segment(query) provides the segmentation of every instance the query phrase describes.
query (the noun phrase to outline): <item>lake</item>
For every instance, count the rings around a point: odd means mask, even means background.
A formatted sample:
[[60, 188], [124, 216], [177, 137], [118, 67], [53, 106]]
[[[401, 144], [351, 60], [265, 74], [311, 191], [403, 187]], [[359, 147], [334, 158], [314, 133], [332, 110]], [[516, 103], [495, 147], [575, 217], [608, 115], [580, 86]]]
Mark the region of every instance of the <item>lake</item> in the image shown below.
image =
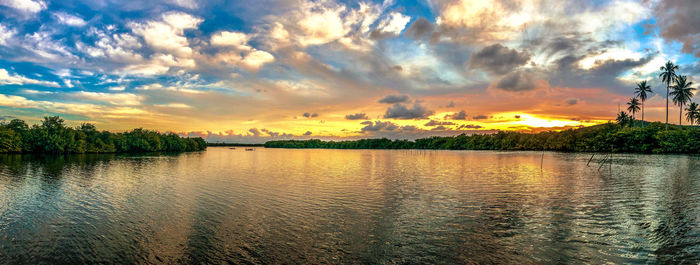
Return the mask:
[[322, 264], [326, 263], [361, 264], [429, 263], [440, 264], [504, 263], [517, 264], [550, 263], [680, 263], [697, 264], [700, 260], [700, 158], [693, 156], [615, 154], [611, 163], [598, 165], [604, 155], [599, 155], [587, 166], [591, 154], [526, 152], [385, 150], [301, 150], [256, 148], [252, 151], [211, 146], [207, 151], [175, 154], [121, 155], [58, 155], [54, 156], [0, 155], [0, 264], [155, 263], [273, 264], [278, 263]]

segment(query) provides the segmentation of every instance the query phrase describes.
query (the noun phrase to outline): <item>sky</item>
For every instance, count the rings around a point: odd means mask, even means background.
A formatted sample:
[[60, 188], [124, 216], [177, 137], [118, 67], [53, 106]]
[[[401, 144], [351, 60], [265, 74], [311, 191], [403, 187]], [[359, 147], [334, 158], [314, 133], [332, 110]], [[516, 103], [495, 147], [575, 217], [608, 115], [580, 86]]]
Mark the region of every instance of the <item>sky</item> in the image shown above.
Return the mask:
[[[648, 80], [654, 93], [645, 103], [645, 120], [665, 121], [665, 85], [658, 79], [659, 69], [669, 59], [680, 66], [678, 73], [700, 83], [700, 4], [695, 0], [640, 1], [484, 0], [402, 0], [370, 1], [328, 0], [258, 0], [254, 1], [192, 0], [119, 1], [107, 0], [65, 1], [39, 0], [0, 0], [0, 121], [21, 118], [32, 124], [49, 115], [59, 115], [72, 125], [89, 122], [101, 129], [119, 132], [137, 127], [204, 138], [211, 142], [258, 143], [275, 139], [347, 139], [370, 138], [413, 139], [421, 137], [495, 132], [499, 130], [533, 132], [589, 126], [614, 120], [619, 108], [625, 109], [637, 81]], [[678, 124], [678, 107], [671, 105], [669, 120]]]

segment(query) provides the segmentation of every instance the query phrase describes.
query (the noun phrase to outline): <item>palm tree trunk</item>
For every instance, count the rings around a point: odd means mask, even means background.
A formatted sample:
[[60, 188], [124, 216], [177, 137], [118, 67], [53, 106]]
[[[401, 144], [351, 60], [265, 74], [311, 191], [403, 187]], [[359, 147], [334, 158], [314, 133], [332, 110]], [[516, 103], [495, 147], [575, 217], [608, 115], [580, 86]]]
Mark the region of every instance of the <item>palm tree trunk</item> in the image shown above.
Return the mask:
[[669, 93], [670, 87], [669, 89], [670, 84], [671, 83], [667, 82], [667, 86], [666, 103], [666, 130], [668, 127], [668, 118], [669, 100]]
[[682, 116], [683, 104], [680, 104], [679, 120], [679, 125], [682, 125]]
[[642, 102], [642, 123], [644, 120], [644, 111], [645, 113], [644, 108], [644, 99]]

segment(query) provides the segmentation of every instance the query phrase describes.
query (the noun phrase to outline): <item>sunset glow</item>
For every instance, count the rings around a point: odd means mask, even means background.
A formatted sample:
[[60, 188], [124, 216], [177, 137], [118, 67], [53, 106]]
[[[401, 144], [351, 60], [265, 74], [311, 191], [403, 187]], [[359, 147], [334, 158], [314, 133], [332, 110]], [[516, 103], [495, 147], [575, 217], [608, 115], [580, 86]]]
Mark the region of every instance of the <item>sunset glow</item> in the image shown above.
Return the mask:
[[[526, 0], [349, 1], [325, 0], [197, 1], [193, 0], [134, 2], [90, 1], [69, 3], [45, 0], [0, 1], [0, 121], [20, 118], [34, 124], [47, 115], [61, 115], [71, 127], [88, 121], [103, 130], [121, 131], [137, 127], [203, 137], [212, 142], [258, 143], [275, 139], [351, 139], [384, 137], [398, 139], [507, 131], [539, 132], [595, 125], [614, 120], [619, 107], [632, 97], [636, 81], [648, 80], [654, 93], [645, 101], [645, 120], [663, 121], [665, 117], [665, 85], [658, 79], [659, 67], [669, 59], [680, 66], [678, 73], [700, 82], [700, 32], [696, 23], [680, 20], [686, 12], [697, 18], [695, 1], [584, 1]], [[678, 117], [678, 107], [673, 107], [669, 116]]]

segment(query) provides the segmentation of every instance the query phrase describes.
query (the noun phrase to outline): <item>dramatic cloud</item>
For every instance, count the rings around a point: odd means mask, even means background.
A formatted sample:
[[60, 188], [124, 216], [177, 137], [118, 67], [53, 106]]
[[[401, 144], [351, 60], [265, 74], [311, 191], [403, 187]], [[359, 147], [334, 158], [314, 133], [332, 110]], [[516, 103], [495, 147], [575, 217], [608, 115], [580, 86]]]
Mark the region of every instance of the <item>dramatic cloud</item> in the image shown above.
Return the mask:
[[529, 55], [523, 52], [519, 52], [513, 49], [508, 48], [499, 44], [493, 44], [495, 45], [488, 46], [473, 54], [469, 61], [470, 67], [485, 70], [500, 75], [508, 73], [519, 66], [523, 65], [529, 61]]
[[[215, 141], [262, 142], [273, 139], [347, 139], [385, 137], [396, 139], [515, 130], [535, 131], [604, 123], [615, 118], [617, 107], [632, 96], [631, 88], [640, 80], [648, 80], [657, 91], [659, 66], [672, 59], [691, 80], [700, 80], [697, 58], [700, 49], [696, 0], [647, 1], [643, 0], [573, 1], [545, 0], [432, 0], [422, 4], [381, 0], [355, 1], [324, 0], [262, 1], [231, 1], [224, 5], [216, 1], [168, 0], [124, 4], [118, 1], [87, 1], [77, 5], [45, 0], [0, 0], [0, 116], [14, 116], [36, 121], [47, 113], [62, 115], [72, 124], [90, 119], [102, 128], [117, 131], [138, 127], [202, 136]], [[656, 94], [645, 103], [645, 118], [651, 121], [664, 120], [664, 97]], [[380, 116], [383, 121], [369, 121]]]
[[525, 72], [520, 71], [516, 71], [509, 74], [503, 77], [498, 83], [496, 87], [503, 90], [516, 92], [533, 90], [535, 87], [534, 78], [529, 74]]
[[387, 119], [423, 119], [428, 117], [433, 114], [433, 111], [428, 111], [425, 107], [418, 103], [415, 103], [411, 109], [401, 104], [397, 103], [390, 107], [389, 107], [383, 117]]
[[355, 114], [350, 114], [345, 116], [345, 119], [350, 120], [364, 120], [369, 119], [368, 116], [364, 113], [357, 113]]
[[407, 95], [388, 95], [378, 101], [380, 103], [385, 103], [389, 104], [402, 103], [408, 102], [409, 98]]
[[657, 22], [660, 29], [661, 36], [670, 41], [676, 41], [681, 42], [683, 46], [681, 51], [685, 53], [690, 53], [700, 58], [700, 27], [697, 26], [700, 25], [700, 4], [695, 0], [668, 0], [664, 1], [659, 1], [659, 4], [653, 9], [657, 17]]

